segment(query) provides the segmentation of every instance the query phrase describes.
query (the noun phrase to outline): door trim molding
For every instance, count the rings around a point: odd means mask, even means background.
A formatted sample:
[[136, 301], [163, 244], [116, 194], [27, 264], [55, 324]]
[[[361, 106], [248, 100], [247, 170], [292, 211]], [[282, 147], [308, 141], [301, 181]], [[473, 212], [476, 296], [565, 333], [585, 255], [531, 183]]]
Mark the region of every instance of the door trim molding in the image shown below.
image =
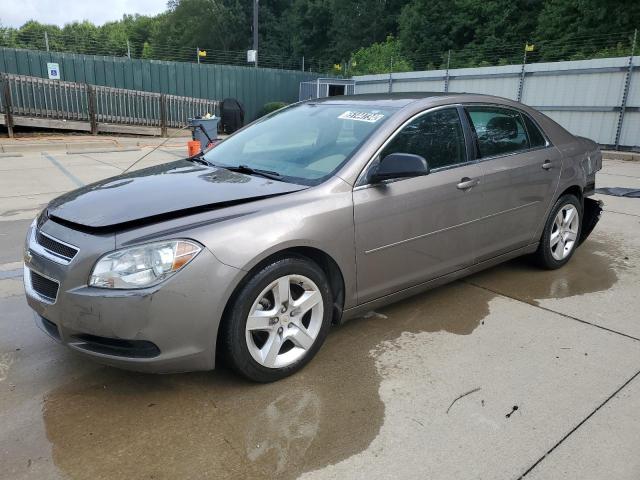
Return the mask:
[[532, 206], [540, 202], [537, 200], [522, 205], [481, 217], [472, 220], [431, 232], [413, 237], [389, 244], [374, 248], [369, 250], [365, 250], [365, 255], [378, 252], [383, 250], [401, 245], [410, 242], [428, 237], [437, 234], [468, 225], [504, 214], [508, 213]]

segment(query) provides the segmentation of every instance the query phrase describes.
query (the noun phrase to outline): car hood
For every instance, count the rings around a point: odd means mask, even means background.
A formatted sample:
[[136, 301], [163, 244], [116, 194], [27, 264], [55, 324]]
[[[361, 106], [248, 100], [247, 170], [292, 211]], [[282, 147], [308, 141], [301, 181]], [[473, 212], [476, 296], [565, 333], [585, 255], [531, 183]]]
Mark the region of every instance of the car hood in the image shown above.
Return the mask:
[[66, 194], [52, 201], [47, 208], [47, 216], [55, 221], [83, 230], [94, 231], [109, 231], [143, 225], [177, 217], [299, 191], [308, 187], [230, 171], [225, 169], [195, 164], [186, 160], [178, 161], [143, 169], [97, 182]]

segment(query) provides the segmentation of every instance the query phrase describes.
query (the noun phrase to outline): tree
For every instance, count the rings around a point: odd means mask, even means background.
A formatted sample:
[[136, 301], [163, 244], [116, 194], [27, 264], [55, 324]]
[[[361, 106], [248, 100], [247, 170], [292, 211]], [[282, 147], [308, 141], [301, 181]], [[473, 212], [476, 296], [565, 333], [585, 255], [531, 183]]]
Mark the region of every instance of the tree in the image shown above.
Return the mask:
[[375, 43], [365, 48], [358, 49], [352, 56], [349, 62], [351, 66], [348, 74], [356, 75], [409, 71], [413, 69], [411, 63], [403, 56], [400, 42], [390, 35], [385, 42]]
[[634, 30], [640, 23], [640, 3], [636, 0], [546, 0], [537, 21], [535, 36], [538, 40], [541, 48], [540, 55], [542, 59], [552, 60], [583, 57], [592, 58], [596, 56], [607, 55], [611, 56], [628, 55], [630, 50], [630, 40]]
[[[640, 2], [635, 0], [265, 0], [260, 2], [259, 65], [298, 69], [303, 55], [307, 66], [319, 71], [331, 72], [332, 65], [353, 65], [350, 73], [342, 67], [336, 74], [386, 72], [390, 69], [390, 57], [394, 58], [394, 70], [444, 68], [451, 49], [451, 68], [521, 62], [525, 42], [533, 43], [536, 49], [528, 54], [529, 61], [556, 60], [628, 55], [633, 31], [640, 23]], [[166, 11], [156, 16], [126, 15], [120, 20], [96, 26], [88, 22], [74, 22], [61, 28], [29, 20], [20, 28], [0, 27], [0, 46], [44, 49], [44, 32], [47, 32], [51, 50], [104, 55], [126, 55], [129, 39], [132, 57], [166, 60], [194, 61], [197, 46], [208, 51], [202, 62], [246, 64], [245, 50], [252, 46], [252, 0], [169, 0]]]
[[331, 9], [332, 0], [293, 0], [287, 19], [291, 33], [292, 53], [298, 57], [305, 56], [318, 65], [312, 65], [317, 68], [320, 64], [326, 67], [328, 64], [332, 64], [333, 57], [330, 53], [331, 37], [330, 31], [334, 14]]
[[350, 53], [356, 51], [364, 46], [385, 41], [388, 35], [395, 35], [397, 31], [397, 19], [402, 5], [407, 4], [406, 0], [332, 0], [330, 7], [332, 14], [329, 46], [334, 59], [346, 59]]
[[455, 51], [453, 67], [472, 65], [484, 61], [494, 64], [506, 60], [519, 61], [526, 40], [531, 38], [536, 25], [536, 20], [543, 4], [543, 0], [412, 0], [402, 11], [399, 20], [399, 37], [407, 55], [418, 69], [423, 65], [442, 65], [448, 49]]

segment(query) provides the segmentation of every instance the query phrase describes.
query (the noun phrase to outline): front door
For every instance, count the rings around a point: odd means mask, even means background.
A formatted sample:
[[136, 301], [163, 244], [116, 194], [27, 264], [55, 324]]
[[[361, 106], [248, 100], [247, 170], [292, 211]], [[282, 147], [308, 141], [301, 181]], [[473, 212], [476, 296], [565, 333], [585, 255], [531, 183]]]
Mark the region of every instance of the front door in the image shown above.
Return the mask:
[[481, 181], [481, 169], [476, 163], [468, 161], [463, 130], [458, 111], [454, 106], [428, 112], [418, 117], [399, 131], [381, 152], [380, 159], [391, 153], [408, 153], [421, 155], [426, 159], [431, 171], [428, 175], [373, 185], [358, 186], [353, 190], [358, 293], [360, 304], [440, 276], [472, 264], [475, 258], [474, 221], [479, 218], [482, 203], [476, 183]]
[[479, 189], [483, 196], [483, 218], [479, 226], [477, 248], [478, 261], [482, 261], [530, 244], [536, 241], [533, 237], [537, 228], [543, 220], [558, 184], [561, 167], [561, 154], [548, 143], [538, 127], [528, 115], [508, 108], [489, 106], [467, 106], [467, 110], [472, 126], [475, 130], [480, 159], [479, 165], [483, 173], [483, 181]]

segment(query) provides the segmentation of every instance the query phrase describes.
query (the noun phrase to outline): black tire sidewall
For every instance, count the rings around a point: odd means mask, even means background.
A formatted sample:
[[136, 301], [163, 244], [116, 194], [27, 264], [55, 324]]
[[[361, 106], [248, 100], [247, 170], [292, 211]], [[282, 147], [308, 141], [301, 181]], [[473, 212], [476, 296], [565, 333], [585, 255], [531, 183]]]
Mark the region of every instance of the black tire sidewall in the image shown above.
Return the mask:
[[[322, 345], [330, 327], [332, 316], [332, 296], [330, 286], [322, 269], [314, 262], [304, 257], [291, 256], [278, 259], [259, 269], [250, 275], [245, 283], [238, 289], [225, 313], [222, 338], [225, 357], [232, 368], [247, 378], [257, 382], [270, 382], [289, 376], [303, 367], [313, 358]], [[275, 369], [264, 367], [253, 359], [246, 344], [246, 322], [252, 306], [259, 294], [272, 282], [285, 275], [302, 275], [312, 280], [318, 287], [322, 295], [324, 310], [322, 325], [314, 343], [305, 356], [298, 361], [286, 367]]]
[[[560, 197], [554, 205], [547, 219], [538, 250], [536, 253], [538, 263], [543, 267], [549, 269], [556, 269], [561, 267], [567, 263], [572, 257], [578, 246], [582, 230], [583, 210], [582, 202], [574, 195], [570, 194], [565, 194]], [[552, 231], [555, 218], [560, 209], [569, 204], [575, 206], [579, 214], [578, 231], [577, 238], [573, 248], [568, 256], [561, 260], [555, 259], [552, 254], [550, 242], [550, 238]]]

